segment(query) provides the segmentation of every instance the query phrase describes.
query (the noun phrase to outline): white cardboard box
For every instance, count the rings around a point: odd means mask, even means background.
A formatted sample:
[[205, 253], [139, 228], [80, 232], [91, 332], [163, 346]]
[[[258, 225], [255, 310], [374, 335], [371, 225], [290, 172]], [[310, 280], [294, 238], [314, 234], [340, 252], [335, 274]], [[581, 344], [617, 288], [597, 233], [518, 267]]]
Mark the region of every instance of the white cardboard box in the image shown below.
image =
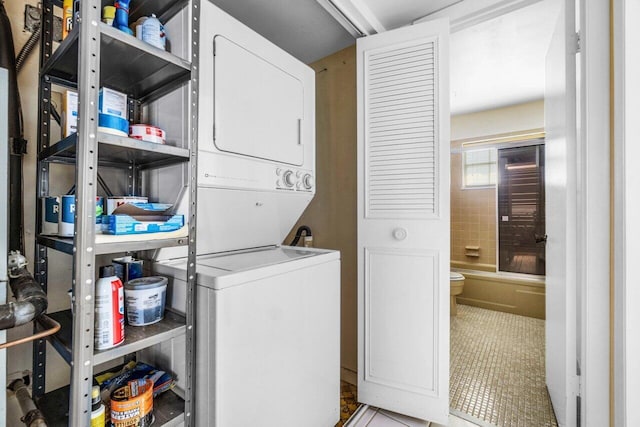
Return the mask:
[[62, 106], [62, 137], [65, 138], [72, 134], [77, 132], [78, 106], [78, 93], [67, 89], [63, 95]]

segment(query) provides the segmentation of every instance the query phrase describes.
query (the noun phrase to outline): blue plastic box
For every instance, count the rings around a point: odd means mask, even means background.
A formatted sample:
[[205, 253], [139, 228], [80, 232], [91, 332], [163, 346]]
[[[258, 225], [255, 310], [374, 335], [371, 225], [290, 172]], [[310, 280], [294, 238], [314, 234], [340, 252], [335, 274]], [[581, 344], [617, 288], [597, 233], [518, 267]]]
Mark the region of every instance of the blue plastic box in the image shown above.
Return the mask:
[[118, 235], [137, 234], [155, 233], [160, 232], [166, 232], [178, 230], [184, 226], [184, 215], [175, 215], [166, 217], [166, 219], [154, 218], [154, 220], [148, 220], [134, 217], [127, 215], [122, 214], [118, 215], [107, 215], [103, 216], [103, 227], [102, 229], [104, 234]]
[[184, 226], [184, 215], [174, 215], [170, 213], [171, 205], [156, 203], [125, 203], [115, 209], [111, 215], [104, 215], [102, 221], [102, 234], [120, 235], [153, 233], [174, 231], [179, 229]]

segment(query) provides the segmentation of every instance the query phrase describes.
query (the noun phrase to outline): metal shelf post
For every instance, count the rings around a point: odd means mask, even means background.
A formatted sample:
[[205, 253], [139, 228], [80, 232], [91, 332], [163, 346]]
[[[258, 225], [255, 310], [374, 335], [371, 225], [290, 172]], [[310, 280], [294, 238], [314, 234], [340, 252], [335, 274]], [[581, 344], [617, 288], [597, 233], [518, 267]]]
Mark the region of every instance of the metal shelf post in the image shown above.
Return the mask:
[[[49, 147], [50, 142], [51, 98], [51, 81], [45, 76], [40, 76], [39, 94], [38, 133], [38, 153]], [[40, 70], [52, 55], [52, 51], [54, 32], [53, 24], [54, 18], [53, 11], [54, 3], [50, 0], [44, 0], [43, 5], [43, 10], [41, 21]], [[32, 393], [35, 399], [41, 396], [45, 393], [46, 374], [45, 370], [46, 360], [46, 339], [39, 339], [34, 342], [32, 355], [33, 361], [33, 378]], [[43, 214], [40, 200], [49, 194], [49, 163], [38, 161], [36, 166], [38, 179], [36, 181], [36, 233], [40, 234]], [[34, 258], [34, 277], [39, 283], [43, 290], [47, 293], [47, 285], [48, 259], [47, 248], [36, 242]], [[34, 333], [37, 328], [34, 324]]]
[[187, 276], [187, 296], [186, 313], [187, 321], [186, 344], [186, 368], [185, 415], [185, 425], [190, 427], [196, 426], [195, 403], [193, 398], [195, 394], [197, 377], [196, 372], [196, 298], [197, 294], [196, 281], [196, 271], [197, 189], [198, 116], [198, 96], [199, 54], [200, 6], [200, 0], [192, 0], [191, 7], [191, 19], [192, 23], [191, 34], [192, 41], [191, 46], [191, 71], [190, 92], [189, 96], [191, 113], [189, 119], [191, 160], [189, 170], [189, 238]]
[[72, 426], [90, 425], [91, 403], [91, 390], [93, 375], [95, 260], [94, 252], [97, 178], [98, 154], [97, 132], [98, 118], [97, 102], [100, 83], [100, 32], [99, 27], [102, 3], [98, 0], [83, 1], [80, 13], [78, 51], [78, 139], [76, 169], [76, 205], [74, 246], [75, 250], [73, 269], [74, 308], [72, 364], [69, 421]]

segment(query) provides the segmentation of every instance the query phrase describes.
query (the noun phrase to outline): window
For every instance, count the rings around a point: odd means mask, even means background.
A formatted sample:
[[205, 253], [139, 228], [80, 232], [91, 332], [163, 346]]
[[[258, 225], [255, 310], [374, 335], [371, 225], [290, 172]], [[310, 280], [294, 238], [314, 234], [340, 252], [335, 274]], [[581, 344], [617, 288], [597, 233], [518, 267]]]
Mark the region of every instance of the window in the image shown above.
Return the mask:
[[495, 186], [497, 181], [497, 152], [495, 148], [465, 151], [463, 153], [463, 188], [469, 188]]

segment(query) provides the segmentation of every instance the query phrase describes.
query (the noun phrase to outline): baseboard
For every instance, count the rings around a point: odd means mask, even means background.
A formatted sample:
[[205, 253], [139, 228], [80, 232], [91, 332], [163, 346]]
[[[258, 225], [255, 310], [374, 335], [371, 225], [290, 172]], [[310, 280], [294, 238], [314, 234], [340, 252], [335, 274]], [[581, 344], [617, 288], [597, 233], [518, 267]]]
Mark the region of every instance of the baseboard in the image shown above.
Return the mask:
[[461, 411], [450, 408], [449, 412], [450, 414], [462, 419], [470, 422], [480, 427], [496, 427], [495, 425], [488, 423], [485, 421], [470, 415]]
[[357, 386], [357, 372], [350, 369], [349, 368], [341, 367], [341, 380], [350, 384], [353, 385]]

